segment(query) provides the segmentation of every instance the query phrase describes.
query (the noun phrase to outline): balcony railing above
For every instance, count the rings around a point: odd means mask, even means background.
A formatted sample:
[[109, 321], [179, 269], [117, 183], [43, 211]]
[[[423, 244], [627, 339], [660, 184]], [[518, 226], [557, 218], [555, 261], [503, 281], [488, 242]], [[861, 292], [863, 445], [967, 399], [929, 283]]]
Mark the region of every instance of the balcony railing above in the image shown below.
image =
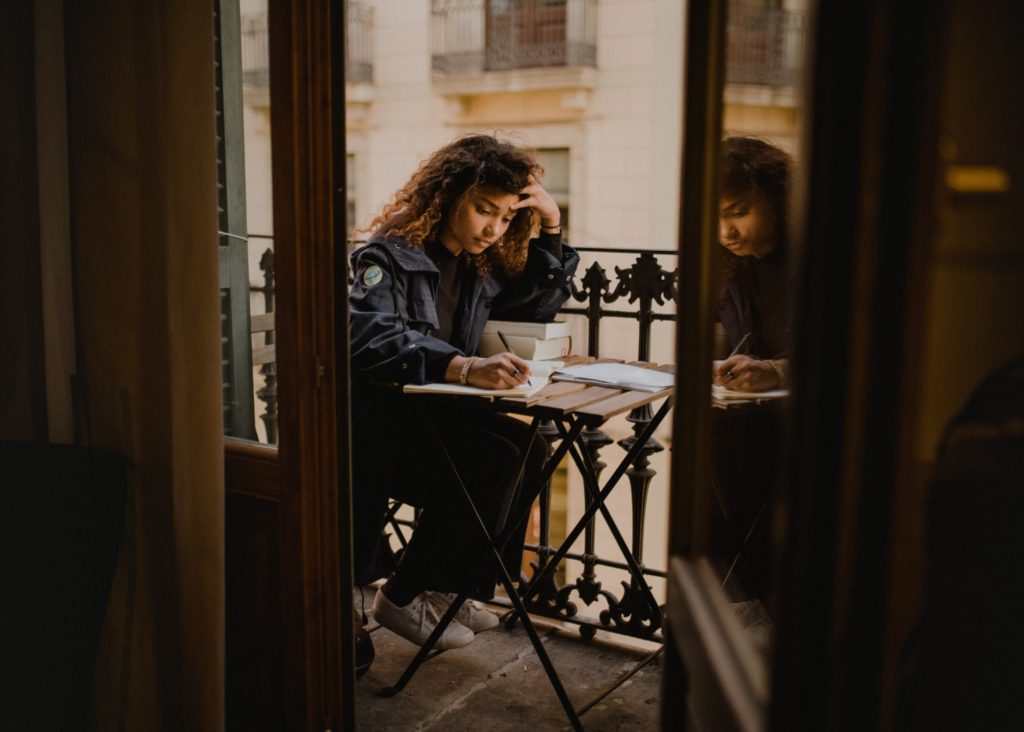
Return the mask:
[[242, 17], [241, 26], [241, 41], [243, 80], [245, 85], [263, 89], [269, 86], [269, 62], [267, 17], [265, 13], [259, 15]]
[[726, 82], [732, 84], [754, 85], [773, 87], [793, 87], [797, 85], [802, 67], [805, 37], [803, 13], [776, 9], [751, 9], [732, 6], [727, 28], [727, 40]]
[[357, 0], [349, 0], [348, 5], [346, 44], [346, 62], [345, 73], [346, 82], [355, 83], [371, 83], [373, 79], [373, 10], [364, 3]]
[[[369, 83], [373, 81], [373, 10], [360, 0], [349, 0], [348, 5], [345, 45], [346, 52], [345, 71], [346, 82]], [[241, 38], [243, 78], [245, 84], [260, 89], [269, 87], [269, 51], [267, 17], [266, 13], [242, 18]]]
[[470, 75], [486, 72], [549, 67], [594, 67], [596, 63], [596, 0], [432, 0], [432, 69], [440, 75]]

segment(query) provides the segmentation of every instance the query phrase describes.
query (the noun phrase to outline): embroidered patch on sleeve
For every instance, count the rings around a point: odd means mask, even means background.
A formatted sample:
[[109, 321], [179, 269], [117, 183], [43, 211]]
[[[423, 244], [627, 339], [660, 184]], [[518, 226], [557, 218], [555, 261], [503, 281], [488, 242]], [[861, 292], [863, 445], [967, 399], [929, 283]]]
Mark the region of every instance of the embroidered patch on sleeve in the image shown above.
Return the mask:
[[364, 285], [368, 287], [372, 287], [380, 283], [383, 278], [383, 273], [381, 268], [377, 265], [372, 265], [365, 270], [362, 280]]

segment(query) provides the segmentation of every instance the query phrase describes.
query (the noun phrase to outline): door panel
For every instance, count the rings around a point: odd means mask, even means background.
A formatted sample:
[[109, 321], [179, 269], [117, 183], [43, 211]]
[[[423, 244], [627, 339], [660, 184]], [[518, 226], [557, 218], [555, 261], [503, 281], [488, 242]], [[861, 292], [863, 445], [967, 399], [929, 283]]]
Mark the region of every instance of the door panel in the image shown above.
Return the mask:
[[[266, 361], [268, 345], [272, 345], [277, 380], [278, 428], [277, 447], [228, 438], [225, 448], [227, 585], [227, 704], [229, 729], [352, 729], [352, 712], [343, 703], [352, 689], [351, 633], [340, 632], [351, 623], [351, 602], [342, 603], [341, 587], [351, 587], [350, 573], [339, 549], [340, 506], [348, 501], [346, 476], [339, 476], [337, 414], [347, 415], [347, 390], [338, 397], [334, 386], [337, 369], [345, 373], [346, 350], [336, 350], [334, 269], [336, 232], [344, 230], [344, 208], [335, 215], [335, 186], [344, 191], [344, 169], [336, 167], [337, 138], [335, 116], [343, 106], [342, 3], [269, 1], [266, 9], [264, 57], [248, 48], [244, 77], [246, 85], [265, 85], [266, 119], [249, 115], [247, 123], [269, 126], [268, 166], [273, 178], [249, 187], [250, 203], [264, 196], [273, 204], [259, 233], [271, 238], [273, 249], [273, 343], [258, 342], [258, 361]], [[272, 321], [260, 315], [251, 319], [262, 329]], [[262, 31], [259, 22], [246, 25], [253, 35]]]
[[[816, 3], [809, 35], [807, 139], [800, 147], [792, 215], [801, 258], [796, 288], [791, 406], [781, 453], [784, 467], [774, 534], [780, 539], [775, 576], [778, 603], [771, 671], [771, 695], [753, 729], [896, 729], [908, 605], [918, 591], [908, 567], [920, 547], [919, 465], [923, 318], [928, 292], [928, 255], [934, 244], [940, 90], [944, 81], [948, 3], [932, 3], [925, 15], [875, 0], [861, 4]], [[673, 579], [670, 585], [671, 657], [666, 671], [666, 721], [685, 718], [677, 693], [687, 688], [693, 718], [712, 720], [713, 729], [748, 729], [743, 713], [752, 697], [729, 675], [743, 664], [709, 665], [716, 652], [735, 659], [744, 645], [732, 640], [719, 588], [701, 579], [708, 501], [702, 480], [705, 424], [696, 398], [690, 415], [678, 409], [673, 470], [678, 498], [672, 508]], [[702, 308], [707, 308], [709, 263], [700, 257], [714, 237], [701, 195], [714, 183], [712, 147], [718, 144], [711, 86], [716, 56], [715, 2], [690, 4], [687, 105], [687, 111], [682, 241], [692, 243], [682, 292], [692, 288], [691, 318], [680, 321], [678, 389], [699, 397], [708, 352]], [[709, 37], [703, 56], [694, 56], [695, 33]], [[961, 346], [941, 326], [936, 341]], [[991, 118], [960, 102], [974, 120]], [[722, 622], [695, 622], [704, 611]], [[970, 348], [957, 347], [964, 359], [975, 359]], [[933, 366], [948, 375], [949, 361]], [[990, 100], [1005, 106], [1004, 95]], [[1002, 57], [993, 68], [1010, 64]]]

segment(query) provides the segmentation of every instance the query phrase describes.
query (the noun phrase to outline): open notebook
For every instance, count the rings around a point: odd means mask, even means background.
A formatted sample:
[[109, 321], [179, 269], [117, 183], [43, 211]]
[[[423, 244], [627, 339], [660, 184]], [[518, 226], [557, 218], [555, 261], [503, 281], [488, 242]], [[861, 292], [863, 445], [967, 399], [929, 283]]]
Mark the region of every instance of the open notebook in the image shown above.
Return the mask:
[[575, 365], [557, 369], [551, 376], [552, 380], [570, 381], [624, 389], [652, 392], [657, 392], [674, 385], [674, 375], [668, 372], [621, 363], [605, 362]]
[[723, 386], [712, 384], [712, 395], [713, 399], [724, 402], [739, 401], [750, 401], [785, 398], [789, 396], [789, 389], [780, 389], [758, 392], [749, 392], [729, 389]]
[[548, 383], [550, 374], [565, 364], [560, 361], [528, 361], [532, 375], [529, 380], [519, 386], [505, 389], [489, 389], [466, 385], [447, 383], [407, 384], [403, 386], [403, 393], [421, 393], [481, 396], [485, 397], [528, 396], [536, 392]]

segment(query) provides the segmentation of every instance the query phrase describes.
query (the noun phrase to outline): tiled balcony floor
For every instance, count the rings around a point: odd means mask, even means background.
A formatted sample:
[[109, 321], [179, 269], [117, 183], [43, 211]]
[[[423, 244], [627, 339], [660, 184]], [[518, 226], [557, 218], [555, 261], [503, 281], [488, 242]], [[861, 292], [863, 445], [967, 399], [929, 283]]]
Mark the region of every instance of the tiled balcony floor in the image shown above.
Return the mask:
[[[383, 628], [370, 624], [377, 657], [369, 671], [356, 684], [356, 729], [371, 732], [382, 730], [440, 730], [471, 729], [533, 731], [570, 729], [569, 723], [522, 625], [510, 630], [500, 628], [479, 634], [469, 646], [441, 654], [423, 664], [405, 690], [390, 699], [379, 695], [380, 690], [396, 682], [418, 648]], [[592, 642], [582, 642], [574, 628], [555, 625], [535, 617], [535, 624], [573, 705], [580, 710], [627, 674], [658, 645], [630, 641], [631, 647], [624, 646], [622, 640], [602, 634]], [[581, 718], [585, 730], [655, 730], [659, 729], [660, 661], [659, 655], [587, 711]], [[372, 604], [373, 588], [366, 588], [366, 609]]]

